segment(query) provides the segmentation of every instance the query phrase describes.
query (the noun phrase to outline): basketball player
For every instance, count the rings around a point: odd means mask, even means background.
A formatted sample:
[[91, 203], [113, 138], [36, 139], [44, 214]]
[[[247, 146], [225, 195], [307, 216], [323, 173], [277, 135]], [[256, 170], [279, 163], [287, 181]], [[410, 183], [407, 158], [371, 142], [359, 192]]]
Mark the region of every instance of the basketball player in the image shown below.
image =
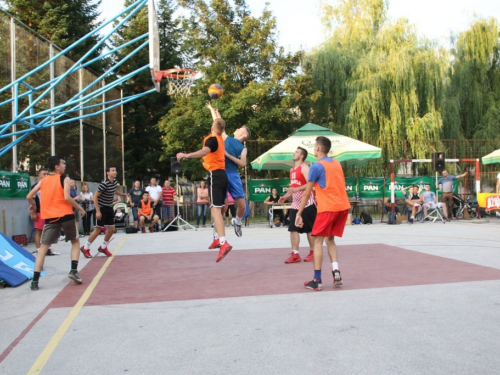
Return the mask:
[[295, 226], [295, 219], [307, 184], [309, 172], [309, 166], [304, 163], [308, 154], [307, 150], [299, 146], [294, 153], [292, 159], [294, 162], [294, 166], [290, 171], [290, 187], [285, 195], [278, 202], [283, 203], [292, 195], [292, 203], [289, 215], [289, 228], [292, 251], [289, 258], [284, 261], [288, 264], [302, 261], [299, 252], [300, 234], [307, 233], [307, 237], [310, 247], [310, 252], [303, 260], [307, 262], [313, 262], [313, 256], [314, 242], [311, 233], [316, 217], [317, 210], [313, 192], [311, 191], [302, 215], [304, 225], [300, 227]]
[[211, 129], [211, 134], [204, 138], [202, 149], [192, 153], [179, 153], [176, 155], [178, 162], [185, 158], [203, 158], [203, 166], [209, 173], [209, 180], [208, 180], [211, 209], [211, 216], [215, 226], [214, 239], [209, 249], [220, 248], [216, 262], [220, 262], [231, 250], [232, 246], [226, 241], [224, 221], [222, 213], [224, 206], [227, 193], [227, 177], [225, 171], [224, 141], [222, 135], [225, 129], [225, 122], [220, 118], [216, 118], [213, 122]]

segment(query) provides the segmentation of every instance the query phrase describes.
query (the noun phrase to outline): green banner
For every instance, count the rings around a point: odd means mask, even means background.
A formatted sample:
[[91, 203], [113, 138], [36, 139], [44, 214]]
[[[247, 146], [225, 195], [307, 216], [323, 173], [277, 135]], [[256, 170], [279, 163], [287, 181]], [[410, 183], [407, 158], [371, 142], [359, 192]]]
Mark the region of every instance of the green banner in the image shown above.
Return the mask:
[[355, 198], [357, 193], [357, 179], [355, 178], [345, 178], [346, 184], [346, 190], [349, 198]]
[[28, 174], [24, 173], [15, 173], [4, 171], [0, 171], [0, 199], [25, 199], [30, 189], [30, 179]]
[[272, 188], [277, 188], [278, 192], [278, 195], [283, 196], [287, 191], [289, 187], [290, 181], [289, 179], [267, 179], [263, 180], [249, 180], [249, 200], [255, 202], [263, 202], [266, 198], [272, 194]]
[[359, 178], [359, 197], [362, 198], [371, 199], [382, 198], [383, 194], [384, 180], [383, 178]]

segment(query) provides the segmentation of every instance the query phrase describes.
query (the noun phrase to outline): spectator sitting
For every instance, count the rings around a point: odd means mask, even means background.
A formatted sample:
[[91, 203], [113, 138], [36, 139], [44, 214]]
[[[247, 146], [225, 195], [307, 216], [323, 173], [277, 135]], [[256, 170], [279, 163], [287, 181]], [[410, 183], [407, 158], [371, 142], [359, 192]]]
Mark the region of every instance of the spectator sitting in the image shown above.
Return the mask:
[[435, 193], [430, 190], [430, 184], [426, 183], [424, 187], [425, 187], [425, 191], [421, 194], [422, 198], [424, 214], [428, 221], [427, 212], [430, 207], [430, 209], [437, 208], [441, 208], [444, 214], [443, 219], [449, 221], [448, 217], [447, 206], [446, 204], [441, 203], [437, 201], [437, 197]]
[[421, 211], [421, 199], [419, 194], [420, 190], [419, 185], [414, 185], [409, 187], [410, 191], [406, 192], [406, 188], [402, 188], [401, 191], [405, 196], [405, 201], [407, 205], [408, 210], [411, 211], [411, 216], [409, 220], [409, 223], [413, 224], [415, 216]]
[[[390, 196], [388, 199], [387, 197], [384, 208], [384, 212], [387, 213], [392, 211], [392, 202]], [[400, 212], [400, 210], [398, 206], [397, 205], [397, 201], [395, 198], [395, 203], [396, 203], [395, 207], [395, 211], [398, 215]]]
[[145, 226], [147, 224], [149, 224], [149, 231], [154, 233], [154, 227], [159, 220], [159, 216], [154, 212], [153, 205], [153, 201], [149, 197], [149, 192], [143, 192], [143, 199], [139, 202], [138, 207], [139, 220], [142, 233], [146, 233]]
[[[269, 205], [275, 205], [279, 204], [280, 195], [278, 195], [278, 192], [276, 188], [272, 188], [272, 194], [265, 199], [264, 204]], [[275, 216], [279, 217], [280, 224], [284, 222], [284, 214], [282, 209], [275, 209], [277, 210], [273, 210], [273, 218], [269, 212], [268, 217], [268, 222], [269, 220], [271, 227]]]

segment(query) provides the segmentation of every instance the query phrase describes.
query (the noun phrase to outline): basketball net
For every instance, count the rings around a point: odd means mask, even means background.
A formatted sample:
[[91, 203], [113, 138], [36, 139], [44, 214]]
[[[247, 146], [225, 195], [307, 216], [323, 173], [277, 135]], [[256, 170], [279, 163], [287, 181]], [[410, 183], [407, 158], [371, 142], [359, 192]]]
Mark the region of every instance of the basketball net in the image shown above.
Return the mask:
[[187, 97], [191, 94], [190, 90], [194, 80], [196, 73], [194, 70], [186, 69], [170, 69], [163, 72], [163, 77], [167, 79], [168, 83], [168, 95], [173, 96]]

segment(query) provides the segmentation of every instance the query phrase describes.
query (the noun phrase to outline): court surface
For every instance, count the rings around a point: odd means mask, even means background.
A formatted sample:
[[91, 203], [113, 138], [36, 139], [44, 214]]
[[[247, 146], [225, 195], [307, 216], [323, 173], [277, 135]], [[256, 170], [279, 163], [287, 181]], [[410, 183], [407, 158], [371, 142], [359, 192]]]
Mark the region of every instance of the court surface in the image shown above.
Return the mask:
[[[477, 224], [467, 221], [390, 226], [386, 224], [347, 226], [343, 238], [337, 239], [340, 267], [344, 281], [342, 288], [334, 288], [326, 248], [323, 266], [323, 292], [305, 290], [303, 284], [314, 276], [312, 263], [284, 264], [290, 250], [287, 228], [243, 228], [243, 237], [237, 238], [231, 228], [227, 228], [228, 240], [234, 248], [221, 263], [215, 263], [217, 251], [206, 249], [211, 241], [211, 229], [161, 233], [131, 234], [118, 233], [109, 247], [114, 254], [110, 259], [100, 255], [91, 259], [80, 258], [82, 285], [75, 285], [66, 277], [69, 270], [69, 244], [59, 243], [53, 247], [61, 256], [45, 258], [47, 275], [40, 280], [40, 291], [30, 292], [28, 282], [19, 287], [0, 290], [1, 333], [0, 340], [0, 374], [66, 374], [74, 372], [92, 374], [301, 374], [314, 372], [324, 374], [431, 374], [500, 373], [500, 245], [498, 241], [499, 220], [491, 219], [489, 223]], [[307, 238], [302, 234], [300, 251], [303, 258], [308, 254]], [[93, 255], [103, 239], [101, 235], [92, 246]]]

